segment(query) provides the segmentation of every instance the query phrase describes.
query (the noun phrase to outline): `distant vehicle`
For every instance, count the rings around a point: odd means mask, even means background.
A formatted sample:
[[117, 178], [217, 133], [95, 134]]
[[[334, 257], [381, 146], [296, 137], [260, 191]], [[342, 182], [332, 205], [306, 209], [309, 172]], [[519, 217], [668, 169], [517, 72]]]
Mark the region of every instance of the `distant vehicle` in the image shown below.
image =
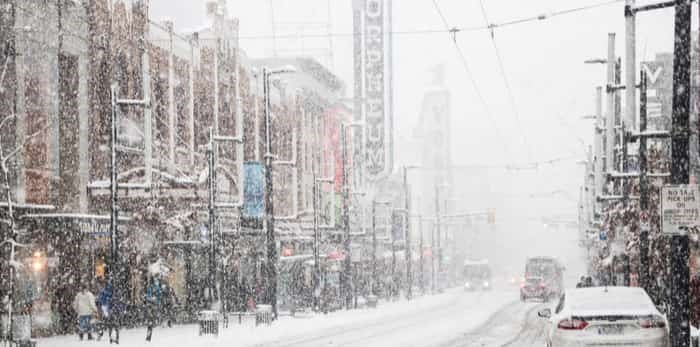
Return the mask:
[[560, 296], [564, 289], [563, 276], [565, 268], [555, 257], [540, 256], [536, 257], [527, 258], [525, 270], [525, 278], [537, 277], [541, 278], [549, 294], [557, 297]]
[[546, 328], [546, 346], [613, 346], [669, 346], [669, 337], [667, 320], [657, 309], [645, 291], [637, 287], [595, 287], [567, 290], [560, 298], [553, 312], [549, 307], [537, 312], [540, 317], [548, 319], [548, 324]]
[[543, 278], [541, 277], [529, 277], [521, 284], [520, 291], [520, 300], [524, 302], [530, 299], [535, 298], [541, 299], [543, 302], [547, 302], [552, 295], [551, 288], [548, 288]]
[[465, 281], [464, 288], [467, 291], [477, 290], [478, 289], [487, 290], [491, 289], [492, 283], [491, 271], [488, 260], [478, 260], [480, 261], [467, 260], [464, 264], [463, 272]]

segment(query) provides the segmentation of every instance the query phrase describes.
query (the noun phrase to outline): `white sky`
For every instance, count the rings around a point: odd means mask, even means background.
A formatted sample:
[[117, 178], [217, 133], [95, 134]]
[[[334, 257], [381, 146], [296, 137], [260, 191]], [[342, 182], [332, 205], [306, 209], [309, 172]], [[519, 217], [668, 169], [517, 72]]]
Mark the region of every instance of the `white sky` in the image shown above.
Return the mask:
[[[395, 36], [395, 131], [397, 158], [400, 162], [410, 158], [411, 136], [417, 120], [422, 95], [430, 76], [427, 70], [438, 64], [446, 64], [447, 82], [453, 98], [452, 112], [453, 162], [457, 164], [491, 164], [518, 163], [578, 155], [584, 159], [584, 150], [579, 138], [590, 144], [592, 139], [592, 124], [578, 117], [594, 112], [594, 86], [604, 83], [605, 67], [583, 64], [583, 59], [606, 56], [607, 32], [617, 32], [617, 55], [624, 55], [624, 29], [623, 2], [536, 22], [496, 29], [495, 37], [518, 109], [522, 128], [518, 128], [498, 66], [490, 35], [484, 31], [459, 33], [456, 40], [464, 51], [474, 77], [502, 136], [497, 138], [447, 33]], [[229, 13], [241, 20], [241, 36], [266, 36], [272, 33], [270, 4], [274, 3], [274, 17], [277, 22], [327, 22], [330, 7], [330, 32], [347, 33], [352, 31], [351, 0], [229, 0]], [[582, 179], [582, 169], [574, 160], [533, 171], [516, 173], [493, 172], [488, 183], [495, 192], [520, 194], [564, 190], [576, 199]], [[639, 60], [653, 59], [654, 53], [673, 50], [673, 9], [638, 14], [637, 29], [637, 56]], [[491, 23], [598, 3], [603, 0], [483, 0]], [[394, 0], [394, 31], [444, 28], [431, 0]], [[171, 18], [179, 30], [200, 26], [204, 20], [204, 0], [151, 0], [151, 15], [154, 19]], [[565, 214], [574, 218], [576, 212], [574, 200], [558, 199], [505, 198], [498, 204], [510, 214], [524, 216]], [[478, 0], [437, 0], [451, 27], [471, 27], [485, 24]], [[352, 38], [344, 36], [332, 38], [334, 71], [347, 82], [348, 94], [352, 92]], [[240, 43], [249, 56], [258, 57], [272, 54], [273, 41], [269, 39], [242, 39]], [[328, 39], [308, 39], [302, 42], [308, 54], [313, 46], [328, 46]], [[526, 135], [532, 154], [531, 160], [523, 146], [522, 134]], [[698, 8], [693, 6], [693, 29], [697, 28]], [[276, 34], [294, 34], [297, 28], [290, 26]], [[279, 40], [278, 47], [296, 43]], [[312, 28], [313, 33], [325, 33], [326, 29]], [[638, 5], [652, 2], [637, 0]], [[469, 177], [457, 178], [469, 181]]]

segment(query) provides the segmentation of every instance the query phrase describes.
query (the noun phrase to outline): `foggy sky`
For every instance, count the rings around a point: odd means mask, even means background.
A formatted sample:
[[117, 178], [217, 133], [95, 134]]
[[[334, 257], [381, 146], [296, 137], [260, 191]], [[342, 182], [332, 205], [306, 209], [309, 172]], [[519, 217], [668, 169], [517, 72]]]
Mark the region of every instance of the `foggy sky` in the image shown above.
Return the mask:
[[[514, 164], [576, 155], [584, 159], [584, 146], [592, 143], [592, 123], [579, 117], [594, 112], [594, 87], [604, 83], [605, 67], [583, 64], [584, 59], [606, 56], [607, 32], [617, 32], [617, 55], [624, 55], [623, 1], [612, 5], [535, 22], [495, 29], [494, 35], [515, 100], [522, 128], [516, 126], [515, 117], [499, 69], [489, 31], [461, 32], [457, 38], [501, 136], [497, 134], [474, 90], [447, 33], [395, 36], [395, 129], [397, 166], [409, 162], [415, 144], [410, 139], [419, 115], [421, 97], [430, 78], [429, 69], [438, 64], [446, 64], [447, 85], [452, 93], [453, 164]], [[552, 166], [544, 166], [535, 171], [506, 172], [502, 170], [488, 170], [488, 182], [475, 182], [487, 185], [494, 195], [489, 197], [471, 197], [467, 205], [499, 208], [500, 216], [510, 218], [511, 222], [528, 217], [563, 215], [575, 218], [578, 189], [582, 182], [583, 167], [571, 160]], [[273, 43], [269, 38], [245, 39], [251, 36], [266, 36], [272, 33], [272, 15], [278, 23], [326, 21], [330, 2], [330, 32], [345, 33], [352, 31], [351, 0], [229, 0], [229, 13], [240, 19], [242, 48], [252, 57], [272, 55]], [[658, 52], [672, 50], [673, 9], [637, 15], [637, 61], [651, 59]], [[495, 23], [597, 3], [601, 0], [483, 0], [490, 22]], [[431, 0], [394, 0], [394, 31], [444, 28]], [[204, 0], [151, 0], [151, 18], [173, 18], [178, 31], [198, 27], [204, 22]], [[451, 26], [462, 27], [482, 26], [485, 22], [477, 0], [438, 0], [439, 5]], [[333, 51], [333, 70], [345, 80], [351, 93], [352, 79], [352, 40], [344, 36], [331, 39]], [[314, 47], [329, 46], [329, 39], [307, 39], [302, 42], [277, 42], [277, 49], [293, 46], [312, 55]], [[276, 34], [294, 34], [299, 26], [287, 25]], [[473, 177], [457, 175], [455, 181], [474, 185]], [[563, 189], [569, 195], [557, 194], [549, 197], [544, 193]], [[523, 133], [531, 149], [524, 148]], [[325, 33], [328, 29], [320, 28], [315, 33]], [[275, 5], [273, 14], [270, 10], [271, 1]], [[638, 5], [652, 2], [637, 0]], [[694, 4], [694, 21], [698, 9]]]

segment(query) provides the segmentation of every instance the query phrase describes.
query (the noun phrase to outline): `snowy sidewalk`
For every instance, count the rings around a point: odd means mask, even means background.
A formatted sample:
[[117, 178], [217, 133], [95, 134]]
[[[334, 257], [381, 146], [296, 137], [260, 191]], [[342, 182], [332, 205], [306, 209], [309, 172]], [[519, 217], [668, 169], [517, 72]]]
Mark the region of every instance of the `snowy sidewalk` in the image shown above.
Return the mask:
[[[152, 343], [145, 342], [146, 328], [133, 329], [122, 331], [121, 346], [184, 346], [316, 346], [333, 344], [371, 346], [418, 346], [435, 345], [447, 341], [484, 322], [495, 312], [518, 297], [514, 290], [466, 293], [459, 289], [453, 289], [439, 295], [418, 297], [411, 301], [381, 302], [377, 309], [362, 309], [336, 312], [327, 314], [315, 314], [304, 317], [282, 317], [268, 327], [255, 327], [253, 322], [249, 320], [240, 325], [233, 320], [228, 328], [222, 329], [219, 337], [198, 336], [197, 325], [177, 326], [173, 328], [155, 328]], [[108, 344], [108, 340], [85, 342], [78, 341], [76, 335], [39, 339], [38, 346], [76, 347], [94, 344]]]

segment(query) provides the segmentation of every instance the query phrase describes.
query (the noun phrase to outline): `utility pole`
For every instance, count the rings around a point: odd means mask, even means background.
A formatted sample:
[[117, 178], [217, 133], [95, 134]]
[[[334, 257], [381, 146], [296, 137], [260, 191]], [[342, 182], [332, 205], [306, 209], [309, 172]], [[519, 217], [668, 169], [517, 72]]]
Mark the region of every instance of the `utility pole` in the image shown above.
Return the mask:
[[609, 173], [614, 170], [614, 161], [615, 131], [614, 127], [615, 119], [615, 93], [614, 89], [615, 77], [615, 66], [617, 60], [615, 54], [615, 33], [608, 33], [608, 47], [607, 70], [606, 101], [607, 105], [606, 116], [606, 130], [605, 134], [606, 140], [605, 153], [606, 161], [605, 170]]
[[[689, 146], [690, 130], [689, 123], [691, 82], [690, 77], [691, 21], [691, 0], [675, 0], [675, 9], [673, 84], [672, 122], [671, 137], [671, 185], [689, 184]], [[690, 338], [689, 313], [689, 241], [687, 233], [671, 236], [671, 288], [673, 294], [670, 298], [670, 341], [672, 346], [689, 346]]]
[[343, 193], [343, 214], [342, 219], [344, 231], [344, 240], [345, 260], [344, 258], [343, 288], [346, 306], [346, 309], [350, 309], [352, 301], [352, 272], [351, 247], [349, 213], [349, 185], [347, 181], [348, 177], [347, 170], [347, 139], [346, 128], [344, 124], [340, 125], [342, 149], [342, 171]]
[[596, 89], [596, 113], [595, 136], [594, 149], [595, 153], [594, 174], [595, 185], [594, 194], [594, 204], [593, 208], [594, 212], [594, 217], [601, 212], [600, 205], [597, 199], [603, 195], [603, 168], [605, 163], [603, 159], [604, 155], [603, 151], [604, 145], [604, 121], [602, 111], [602, 87], [598, 86]]
[[425, 295], [425, 290], [424, 267], [424, 240], [422, 228], [423, 223], [422, 222], [422, 216], [418, 216], [419, 240], [419, 274], [420, 272], [419, 280], [419, 285], [421, 289], [421, 293]]
[[271, 146], [271, 142], [270, 95], [270, 83], [269, 79], [270, 73], [265, 66], [262, 70], [263, 80], [264, 109], [266, 150], [265, 155], [265, 203], [266, 225], [267, 263], [267, 298], [272, 308], [273, 319], [277, 318], [276, 292], [277, 286], [277, 271], [276, 267], [277, 259], [277, 254], [274, 225], [273, 186], [272, 163], [273, 158]]
[[[650, 287], [649, 276], [649, 235], [650, 227], [648, 218], [649, 206], [649, 183], [647, 173], [648, 169], [647, 152], [647, 138], [641, 135], [639, 146], [639, 164], [640, 174], [639, 178], [640, 210], [640, 229], [639, 242], [640, 262], [639, 277], [641, 286], [645, 291], [649, 292]], [[644, 133], [647, 128], [647, 78], [646, 73], [642, 69], [640, 80], [640, 96], [639, 127], [640, 133]], [[641, 216], [646, 215], [646, 222]]]
[[370, 295], [374, 297], [374, 287], [377, 280], [377, 260], [376, 256], [377, 250], [376, 220], [376, 206], [377, 202], [373, 200], [372, 203], [372, 252], [371, 259], [372, 271], [370, 285]]
[[406, 267], [407, 294], [407, 300], [411, 300], [412, 296], [412, 282], [413, 284], [412, 274], [411, 241], [410, 219], [411, 214], [410, 205], [410, 194], [407, 175], [408, 167], [404, 166], [403, 173], [403, 180], [405, 196], [405, 213], [406, 217], [405, 232], [405, 245]]
[[[442, 259], [441, 236], [441, 231], [440, 206], [440, 202], [439, 187], [440, 186], [436, 185], [435, 190], [435, 199], [436, 215], [437, 251], [437, 258], [438, 263], [437, 268], [437, 279], [439, 282], [442, 272]], [[441, 291], [441, 288], [438, 282], [438, 291]]]
[[430, 243], [431, 251], [431, 293], [435, 294], [436, 290], [436, 286], [435, 263], [435, 228], [432, 228], [431, 231]]
[[[118, 227], [118, 171], [117, 156], [118, 134], [118, 93], [116, 85], [112, 85], [111, 90], [111, 106], [112, 110], [111, 115], [110, 155], [110, 236], [111, 260], [111, 274], [107, 279], [118, 294], [121, 294], [121, 266], [119, 250], [120, 238]], [[123, 298], [121, 296], [116, 297]]]
[[635, 15], [630, 9], [635, 5], [635, 0], [625, 0], [625, 60], [625, 104], [626, 108], [625, 115], [625, 124], [631, 129], [636, 129], [636, 55], [636, 32]]
[[215, 157], [216, 149], [216, 143], [214, 140], [214, 127], [209, 127], [209, 138], [210, 140], [207, 149], [207, 156], [209, 169], [208, 184], [209, 197], [208, 202], [209, 228], [208, 232], [209, 240], [208, 265], [209, 263], [208, 280], [208, 292], [210, 304], [215, 301], [215, 295], [216, 291], [215, 287], [216, 267], [216, 220], [215, 207], [216, 185], [216, 161]]

